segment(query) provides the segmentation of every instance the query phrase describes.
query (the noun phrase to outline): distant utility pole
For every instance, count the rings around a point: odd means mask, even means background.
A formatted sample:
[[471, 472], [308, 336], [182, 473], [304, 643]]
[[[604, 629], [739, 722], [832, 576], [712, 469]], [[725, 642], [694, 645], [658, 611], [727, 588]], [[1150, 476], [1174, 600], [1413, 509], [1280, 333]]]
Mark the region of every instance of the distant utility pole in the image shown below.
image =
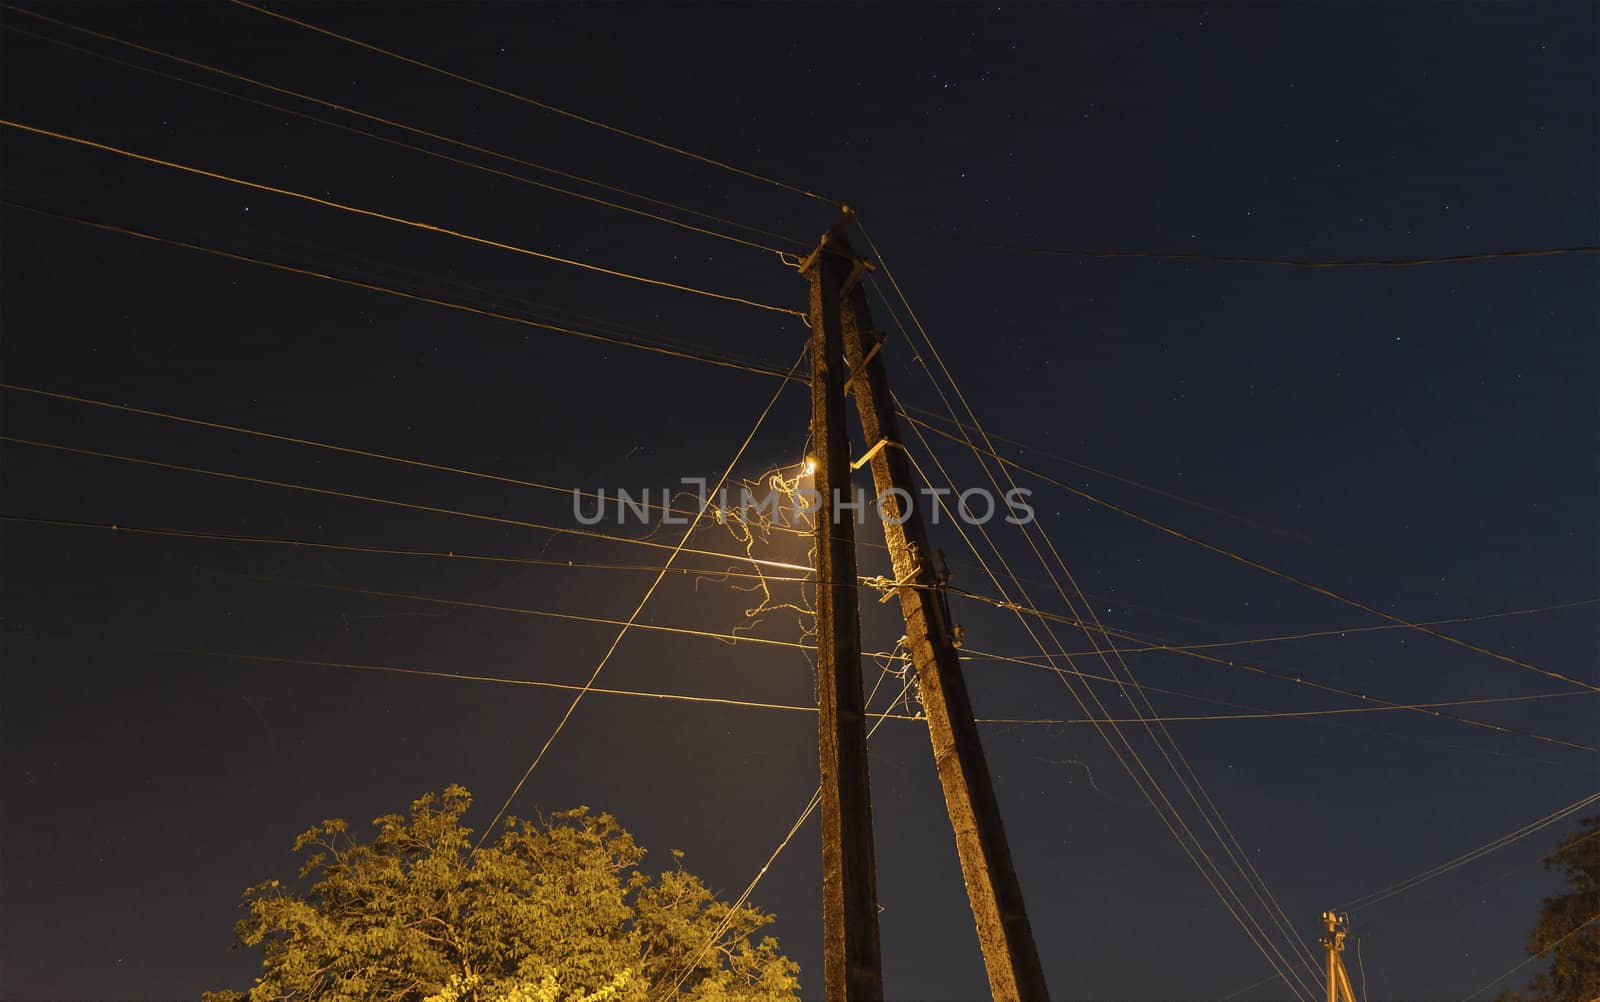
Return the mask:
[[[871, 265], [856, 256], [844, 234], [851, 218], [849, 209], [807, 261], [812, 278], [813, 392], [819, 395], [817, 370], [829, 379], [839, 358], [832, 322], [842, 326], [843, 355], [851, 367], [847, 393], [853, 392], [868, 449], [854, 464], [840, 457], [838, 439], [825, 442], [820, 430], [831, 427], [816, 417], [840, 398], [814, 396], [813, 429], [819, 447], [817, 488], [831, 499], [822, 479], [824, 447], [830, 460], [826, 484], [846, 486], [850, 469], [870, 462], [905, 624], [905, 634], [919, 682], [919, 691], [993, 998], [999, 1002], [1046, 1002], [1048, 994], [958, 657], [954, 627], [921, 514], [916, 480], [904, 447], [880, 352], [884, 339], [871, 322], [862, 282]], [[819, 593], [845, 601], [845, 592], [826, 586], [856, 572], [849, 556], [824, 564], [824, 530], [819, 529]], [[824, 675], [823, 719], [829, 715], [830, 683]], [[859, 672], [846, 688], [859, 697]], [[823, 737], [825, 778], [827, 768], [828, 724]], [[834, 295], [843, 301], [838, 315], [829, 308]], [[819, 601], [819, 624], [826, 620]], [[835, 893], [824, 885], [830, 903]]]
[[1345, 941], [1348, 931], [1348, 918], [1329, 911], [1322, 914], [1325, 929], [1325, 933], [1320, 942], [1326, 951], [1326, 1002], [1357, 1002], [1342, 957]]
[[851, 463], [845, 423], [841, 292], [852, 262], [831, 252], [825, 240], [799, 267], [810, 283], [811, 368], [813, 453], [810, 464], [820, 504], [815, 512], [816, 538], [819, 743], [823, 859], [825, 996], [829, 1002], [879, 1002], [883, 994], [860, 643], [853, 510], [844, 518], [836, 517], [839, 493], [849, 502]]

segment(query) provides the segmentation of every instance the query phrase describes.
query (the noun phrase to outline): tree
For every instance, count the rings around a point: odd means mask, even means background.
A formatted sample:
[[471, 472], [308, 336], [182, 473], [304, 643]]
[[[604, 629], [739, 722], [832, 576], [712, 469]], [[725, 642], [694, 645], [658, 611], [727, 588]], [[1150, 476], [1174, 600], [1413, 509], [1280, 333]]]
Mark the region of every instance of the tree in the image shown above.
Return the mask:
[[1538, 921], [1528, 939], [1528, 952], [1533, 956], [1548, 956], [1552, 962], [1550, 969], [1535, 976], [1527, 986], [1530, 995], [1509, 992], [1500, 996], [1501, 1002], [1592, 1002], [1600, 997], [1600, 816], [1581, 819], [1579, 830], [1568, 836], [1554, 852], [1544, 858], [1545, 869], [1561, 868], [1568, 883], [1568, 892], [1544, 900]]
[[680, 863], [653, 877], [637, 869], [645, 853], [613, 817], [582, 807], [535, 820], [508, 818], [499, 839], [473, 852], [470, 831], [459, 823], [472, 801], [464, 787], [416, 799], [408, 814], [376, 818], [371, 842], [360, 842], [343, 820], [327, 820], [300, 835], [293, 849], [305, 856], [298, 875], [309, 887], [303, 896], [276, 879], [264, 881], [243, 894], [248, 915], [235, 926], [239, 944], [262, 949], [264, 971], [249, 992], [208, 992], [204, 1002], [264, 1002], [289, 999], [325, 1002], [638, 1002], [667, 998], [709, 1002], [792, 1002], [798, 998], [798, 967], [780, 953], [773, 937], [750, 941], [773, 916], [721, 902]]

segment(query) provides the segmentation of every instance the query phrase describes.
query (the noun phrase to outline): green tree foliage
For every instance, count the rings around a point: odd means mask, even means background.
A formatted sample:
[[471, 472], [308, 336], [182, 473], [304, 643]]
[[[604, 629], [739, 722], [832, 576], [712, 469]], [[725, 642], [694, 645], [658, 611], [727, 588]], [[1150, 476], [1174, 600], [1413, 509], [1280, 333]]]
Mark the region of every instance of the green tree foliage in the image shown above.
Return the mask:
[[[208, 992], [204, 1002], [358, 1002], [642, 1002], [665, 999], [705, 1002], [791, 1002], [798, 998], [798, 967], [781, 954], [772, 937], [751, 941], [773, 918], [749, 907], [733, 910], [680, 864], [655, 877], [637, 869], [645, 853], [611, 815], [580, 808], [535, 821], [509, 819], [498, 840], [473, 853], [469, 830], [459, 823], [472, 800], [466, 789], [456, 786], [414, 801], [408, 814], [376, 818], [371, 842], [361, 842], [342, 819], [325, 821], [299, 836], [301, 894], [275, 879], [253, 886], [243, 896], [248, 915], [235, 926], [240, 945], [262, 949], [263, 972], [249, 992]], [[702, 950], [726, 921], [712, 948]], [[688, 971], [679, 991], [672, 987]]]
[[1567, 837], [1555, 851], [1543, 859], [1546, 869], [1560, 869], [1567, 880], [1567, 892], [1544, 900], [1539, 919], [1528, 939], [1529, 954], [1550, 958], [1552, 967], [1534, 977], [1526, 987], [1531, 994], [1509, 992], [1500, 996], [1501, 1002], [1593, 1002], [1600, 997], [1600, 816], [1582, 819], [1579, 830]]

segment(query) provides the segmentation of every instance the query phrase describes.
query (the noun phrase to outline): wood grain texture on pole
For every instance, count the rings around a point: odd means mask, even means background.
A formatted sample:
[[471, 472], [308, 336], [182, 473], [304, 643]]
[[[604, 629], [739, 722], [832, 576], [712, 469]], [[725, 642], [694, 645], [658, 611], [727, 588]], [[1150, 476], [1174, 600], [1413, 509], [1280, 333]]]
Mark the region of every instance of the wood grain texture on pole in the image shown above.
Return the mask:
[[813, 485], [821, 501], [816, 513], [816, 539], [819, 744], [823, 860], [825, 996], [831, 1002], [875, 1002], [883, 997], [864, 700], [862, 680], [853, 510], [841, 518], [837, 501], [851, 499], [850, 455], [845, 423], [841, 288], [851, 260], [831, 251], [832, 230], [802, 269], [810, 283]]
[[[1047, 1001], [1048, 992], [958, 657], [951, 621], [918, 503], [917, 488], [912, 468], [903, 446], [881, 351], [874, 351], [882, 336], [873, 328], [862, 285], [858, 281], [845, 295], [843, 342], [863, 431], [869, 448], [887, 442], [870, 459], [877, 495], [883, 499], [885, 540], [891, 555], [910, 652], [915, 665], [934, 755], [994, 1000]], [[906, 493], [890, 494], [891, 487]]]

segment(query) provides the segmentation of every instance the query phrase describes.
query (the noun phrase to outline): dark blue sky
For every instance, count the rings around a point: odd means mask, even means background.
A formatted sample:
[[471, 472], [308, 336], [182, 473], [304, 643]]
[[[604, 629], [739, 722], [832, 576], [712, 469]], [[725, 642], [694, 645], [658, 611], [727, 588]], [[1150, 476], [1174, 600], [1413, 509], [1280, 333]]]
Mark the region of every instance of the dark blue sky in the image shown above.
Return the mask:
[[[1600, 597], [1596, 255], [1332, 271], [1022, 253], [989, 244], [1320, 259], [1407, 258], [1600, 243], [1594, 5], [1531, 4], [984, 6], [303, 5], [281, 9], [512, 90], [854, 203], [985, 428], [1029, 446], [1009, 455], [1104, 499], [1396, 615], [1425, 621], [1547, 606]], [[168, 999], [250, 982], [255, 957], [228, 948], [243, 887], [290, 871], [292, 837], [324, 816], [365, 820], [455, 781], [477, 793], [474, 824], [485, 824], [567, 705], [558, 693], [153, 651], [169, 647], [582, 682], [615, 634], [604, 627], [307, 588], [266, 577], [626, 619], [650, 576], [222, 543], [4, 523], [4, 997]], [[6, 210], [1, 365], [9, 382], [567, 487], [658, 487], [721, 472], [775, 388], [771, 378], [551, 334]], [[1600, 755], [1400, 710], [1392, 713], [1170, 724], [1208, 792], [1308, 943], [1320, 913], [1512, 830], [1600, 788]], [[802, 309], [805, 284], [773, 255], [640, 220], [4, 32], [6, 119], [640, 274]], [[1064, 725], [985, 728], [987, 749], [1053, 995], [1060, 999], [1216, 999], [1271, 973], [1090, 727]], [[786, 368], [806, 339], [796, 319], [607, 278], [4, 130], [6, 199], [498, 309], [529, 300], [576, 326], [604, 321]], [[507, 153], [808, 241], [834, 221], [828, 206], [635, 143], [229, 5], [52, 5], [50, 13], [85, 26]], [[817, 780], [812, 716], [590, 696], [515, 804], [517, 814], [584, 803], [615, 812], [660, 862], [674, 846], [719, 891], [736, 896], [793, 821]], [[655, 563], [659, 552], [5, 444], [5, 515], [561, 560]], [[1371, 625], [1382, 621], [1038, 483], [1026, 481], [1047, 530], [1108, 628], [1194, 643]], [[875, 740], [872, 763], [887, 991], [895, 998], [973, 998], [987, 991], [925, 736], [891, 720]], [[6, 392], [5, 435], [548, 524], [572, 523], [567, 497]], [[1355, 916], [1372, 998], [1458, 999], [1515, 963], [1551, 879], [1536, 864], [1570, 821]], [[1222, 650], [1245, 663], [1405, 703], [1557, 692], [1551, 678], [1413, 632], [1385, 631]], [[812, 677], [800, 652], [656, 634], [628, 636], [600, 684], [790, 703], [810, 701]], [[1467, 641], [1594, 683], [1599, 635], [1595, 605], [1444, 627]], [[1141, 683], [1271, 710], [1335, 709], [1355, 701], [1214, 663], [1148, 652], [1128, 658]], [[821, 947], [816, 824], [791, 843], [756, 894], [815, 996]], [[980, 716], [1074, 718], [1078, 710], [1056, 679], [1013, 663], [969, 664]], [[1600, 730], [1592, 695], [1456, 708], [1462, 716], [1587, 745]], [[745, 593], [670, 581], [642, 621], [726, 631], [744, 621]], [[798, 386], [779, 401], [738, 472], [751, 477], [803, 454], [808, 404]], [[956, 602], [969, 646], [1020, 657], [1039, 653], [1009, 613]], [[3, 22], [212, 84], [224, 81], [8, 12]], [[885, 349], [897, 391], [912, 406], [940, 404], [898, 331]], [[955, 536], [943, 536], [958, 586], [995, 593]], [[893, 645], [893, 608], [866, 603], [866, 648]], [[935, 439], [959, 486], [980, 483], [977, 464]], [[1088, 464], [1220, 510], [1221, 515], [1084, 471]], [[1014, 530], [1002, 547], [1024, 578], [1044, 575]], [[1211, 714], [1216, 705], [1155, 693], [1163, 714]], [[794, 618], [772, 615], [756, 633], [797, 640]], [[804, 542], [778, 537], [767, 552], [802, 560]], [[863, 573], [886, 571], [881, 551], [862, 550]], [[1289, 997], [1266, 984], [1241, 999]]]

